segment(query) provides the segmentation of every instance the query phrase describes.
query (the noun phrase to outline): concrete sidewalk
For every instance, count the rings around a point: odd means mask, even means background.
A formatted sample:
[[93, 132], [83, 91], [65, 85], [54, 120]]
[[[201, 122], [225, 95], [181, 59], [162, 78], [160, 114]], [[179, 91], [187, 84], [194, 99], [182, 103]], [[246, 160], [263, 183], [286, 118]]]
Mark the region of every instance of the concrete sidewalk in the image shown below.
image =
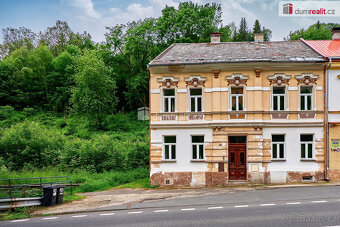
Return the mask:
[[69, 202], [53, 207], [47, 207], [39, 209], [32, 214], [35, 215], [58, 214], [89, 212], [111, 210], [122, 210], [134, 208], [139, 208], [145, 205], [149, 206], [151, 203], [146, 204], [146, 202], [153, 201], [161, 201], [165, 200], [178, 199], [180, 198], [185, 199], [204, 196], [205, 197], [224, 194], [229, 194], [239, 192], [248, 192], [261, 190], [265, 190], [287, 188], [311, 187], [340, 186], [340, 182], [326, 182], [322, 183], [307, 183], [295, 184], [273, 185], [235, 185], [223, 187], [188, 188], [170, 189], [165, 189], [161, 188], [155, 189], [112, 189], [104, 191], [84, 193], [78, 194], [87, 196], [83, 200]]

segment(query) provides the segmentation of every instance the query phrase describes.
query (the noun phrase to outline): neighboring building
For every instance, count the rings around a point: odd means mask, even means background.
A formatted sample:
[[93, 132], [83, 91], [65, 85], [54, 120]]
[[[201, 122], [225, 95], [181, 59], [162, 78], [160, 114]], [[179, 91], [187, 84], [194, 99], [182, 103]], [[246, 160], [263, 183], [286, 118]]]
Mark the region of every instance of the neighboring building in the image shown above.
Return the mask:
[[[331, 180], [340, 180], [340, 90], [340, 28], [335, 28], [332, 30], [333, 34], [332, 40], [301, 40], [312, 48], [318, 53], [323, 56], [328, 63], [325, 67], [326, 71], [326, 75], [328, 78], [328, 110], [326, 108], [326, 113], [328, 112], [328, 116], [326, 119], [326, 127], [325, 132], [329, 142], [327, 151], [329, 159], [327, 163], [329, 171], [327, 177]], [[328, 128], [328, 134], [327, 131], [327, 126]]]
[[219, 34], [212, 34], [213, 43], [181, 43], [172, 45], [149, 63], [148, 68], [150, 75], [150, 181], [152, 185], [194, 186], [217, 185], [227, 184], [235, 181], [253, 183], [282, 183], [298, 181], [304, 179], [323, 180], [325, 176], [324, 130], [324, 59], [301, 41], [263, 42], [263, 36], [256, 37], [257, 42], [219, 42]]

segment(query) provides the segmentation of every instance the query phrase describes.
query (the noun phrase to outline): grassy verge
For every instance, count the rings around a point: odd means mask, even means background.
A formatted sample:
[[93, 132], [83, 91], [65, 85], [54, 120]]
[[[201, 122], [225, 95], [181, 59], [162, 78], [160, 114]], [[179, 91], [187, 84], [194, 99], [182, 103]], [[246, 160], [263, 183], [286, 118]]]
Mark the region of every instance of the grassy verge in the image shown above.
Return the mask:
[[130, 183], [125, 184], [115, 187], [115, 188], [119, 189], [126, 188], [130, 188], [134, 189], [139, 188], [156, 188], [159, 186], [154, 186], [150, 185], [149, 180], [149, 178], [142, 178], [144, 179], [139, 179], [134, 181]]
[[0, 221], [12, 220], [19, 219], [29, 218], [31, 217], [30, 213], [31, 213], [37, 209], [39, 208], [35, 207], [25, 207], [23, 208], [16, 208], [15, 211], [13, 211], [9, 210], [2, 213], [0, 213]]

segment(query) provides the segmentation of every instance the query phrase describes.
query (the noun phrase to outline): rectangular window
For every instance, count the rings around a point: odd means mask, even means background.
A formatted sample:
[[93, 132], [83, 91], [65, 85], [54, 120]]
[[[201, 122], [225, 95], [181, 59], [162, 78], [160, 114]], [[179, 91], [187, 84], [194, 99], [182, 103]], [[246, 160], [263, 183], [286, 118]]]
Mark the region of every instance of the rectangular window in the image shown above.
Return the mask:
[[200, 88], [191, 88], [190, 91], [190, 100], [191, 112], [202, 112], [202, 89]]
[[243, 87], [232, 87], [231, 90], [231, 100], [232, 110], [235, 111], [242, 111], [243, 109]]
[[176, 136], [164, 136], [164, 154], [163, 159], [166, 160], [176, 160]]
[[272, 135], [272, 158], [273, 160], [277, 160], [284, 159], [285, 157], [285, 135]]
[[273, 110], [285, 110], [285, 87], [273, 87]]
[[300, 136], [301, 154], [301, 159], [313, 159], [313, 134], [304, 134]]
[[311, 86], [301, 86], [300, 89], [300, 109], [303, 110], [312, 110], [312, 105], [313, 87]]
[[163, 89], [163, 103], [164, 107], [163, 111], [166, 112], [175, 112], [175, 89]]
[[192, 136], [192, 159], [195, 160], [204, 160], [204, 136]]

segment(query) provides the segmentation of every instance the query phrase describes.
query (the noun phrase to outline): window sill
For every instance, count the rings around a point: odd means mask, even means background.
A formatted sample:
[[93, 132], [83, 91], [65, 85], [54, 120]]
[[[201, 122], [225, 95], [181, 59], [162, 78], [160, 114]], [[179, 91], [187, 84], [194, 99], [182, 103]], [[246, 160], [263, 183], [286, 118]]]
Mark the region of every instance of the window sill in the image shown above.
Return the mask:
[[285, 162], [287, 160], [285, 159], [271, 159], [272, 162], [281, 162], [279, 161]]
[[205, 160], [203, 159], [192, 159], [189, 161], [194, 162], [205, 162]]
[[163, 159], [162, 162], [167, 162], [174, 163], [178, 161], [176, 160], [171, 160]]
[[317, 160], [315, 159], [308, 159], [304, 158], [306, 159], [300, 159], [300, 161], [310, 161], [315, 162]]

